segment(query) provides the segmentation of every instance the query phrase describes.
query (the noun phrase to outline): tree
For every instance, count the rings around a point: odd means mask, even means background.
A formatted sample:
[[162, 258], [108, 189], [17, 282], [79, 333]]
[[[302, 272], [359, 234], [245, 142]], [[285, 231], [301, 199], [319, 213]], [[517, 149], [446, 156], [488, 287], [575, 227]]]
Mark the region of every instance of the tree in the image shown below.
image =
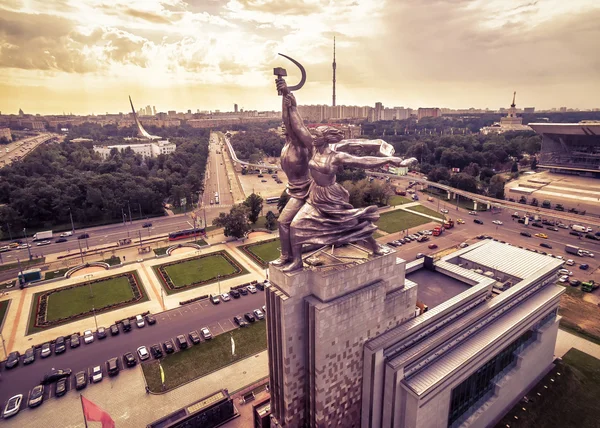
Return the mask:
[[290, 198], [286, 190], [284, 190], [280, 196], [279, 200], [277, 204], [277, 208], [279, 213], [281, 213], [285, 207]]
[[266, 215], [265, 227], [269, 230], [273, 230], [276, 228], [277, 224], [277, 219], [275, 215], [272, 211], [269, 210]]
[[217, 218], [213, 219], [213, 225], [224, 228], [224, 235], [227, 237], [241, 238], [245, 236], [250, 229], [248, 218], [249, 214], [249, 208], [243, 204], [236, 204], [231, 209], [229, 215], [221, 212]]
[[531, 162], [530, 166], [533, 171], [537, 170], [537, 158], [534, 156], [531, 157]]
[[505, 179], [499, 174], [495, 174], [490, 180], [490, 184], [488, 190], [489, 196], [499, 199], [504, 199], [504, 193]]
[[261, 212], [263, 207], [263, 201], [262, 197], [254, 193], [253, 193], [247, 197], [243, 204], [249, 208], [249, 219], [252, 224], [256, 223]]
[[513, 173], [514, 174], [519, 172], [518, 164], [515, 160], [515, 162], [513, 162], [511, 169], [511, 173]]

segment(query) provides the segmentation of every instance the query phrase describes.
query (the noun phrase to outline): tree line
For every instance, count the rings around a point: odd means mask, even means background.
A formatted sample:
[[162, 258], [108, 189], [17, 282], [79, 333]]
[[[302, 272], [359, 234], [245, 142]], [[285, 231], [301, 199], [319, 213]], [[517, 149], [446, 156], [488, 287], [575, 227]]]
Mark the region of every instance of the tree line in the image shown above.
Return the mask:
[[113, 149], [108, 160], [103, 161], [93, 150], [93, 143], [73, 143], [69, 141], [41, 146], [24, 159], [0, 169], [0, 227], [6, 236], [7, 229], [20, 230], [24, 227], [37, 229], [70, 224], [70, 211], [75, 222], [81, 225], [89, 225], [119, 221], [131, 210], [133, 218], [159, 215], [163, 214], [163, 204], [168, 201], [179, 207], [182, 197], [191, 203], [202, 189], [208, 151], [209, 130], [203, 130], [203, 136], [171, 139], [177, 146], [176, 153], [145, 159], [128, 148], [122, 152]]

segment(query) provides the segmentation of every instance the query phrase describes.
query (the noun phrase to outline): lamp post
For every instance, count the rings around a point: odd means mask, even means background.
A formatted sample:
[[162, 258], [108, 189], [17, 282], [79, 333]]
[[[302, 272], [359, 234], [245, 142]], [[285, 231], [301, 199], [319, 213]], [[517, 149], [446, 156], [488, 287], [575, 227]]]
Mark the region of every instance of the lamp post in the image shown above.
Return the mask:
[[75, 229], [74, 230], [74, 225], [71, 209], [69, 206], [69, 212], [70, 218], [72, 229], [72, 233], [74, 233]]
[[24, 228], [23, 231], [24, 236], [26, 244], [28, 251], [29, 256], [29, 260], [32, 260], [32, 257], [30, 247], [27, 240], [26, 232], [26, 228]]
[[130, 224], [132, 224], [132, 220], [131, 211], [130, 202], [128, 199], [128, 206], [129, 218]]
[[6, 223], [8, 232], [9, 233], [9, 237], [11, 241], [13, 240], [11, 232], [9, 223]]
[[82, 264], [84, 263], [84, 259], [82, 250], [81, 245], [81, 241], [78, 239], [77, 241], [78, 243], [80, 254]]
[[217, 275], [218, 281], [218, 285], [219, 295], [221, 295], [220, 279], [220, 275], [219, 274]]
[[96, 316], [95, 312], [95, 308], [94, 306], [92, 307], [94, 319], [96, 328], [97, 331], [98, 329], [98, 325]]
[[2, 345], [4, 353], [4, 357], [6, 358], [8, 356], [5, 345], [5, 341], [3, 336], [0, 332], [0, 336], [2, 343]]

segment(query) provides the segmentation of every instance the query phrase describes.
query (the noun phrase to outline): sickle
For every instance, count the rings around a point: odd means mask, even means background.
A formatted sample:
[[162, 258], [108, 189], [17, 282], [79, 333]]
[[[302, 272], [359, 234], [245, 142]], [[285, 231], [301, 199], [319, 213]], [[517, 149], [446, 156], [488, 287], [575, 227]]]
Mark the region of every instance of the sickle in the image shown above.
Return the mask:
[[303, 66], [298, 62], [292, 58], [286, 55], [280, 53], [278, 54], [288, 59], [296, 65], [300, 69], [301, 73], [302, 76], [300, 81], [297, 85], [293, 86], [288, 86], [288, 90], [291, 91], [296, 91], [302, 88], [306, 81], [306, 72]]

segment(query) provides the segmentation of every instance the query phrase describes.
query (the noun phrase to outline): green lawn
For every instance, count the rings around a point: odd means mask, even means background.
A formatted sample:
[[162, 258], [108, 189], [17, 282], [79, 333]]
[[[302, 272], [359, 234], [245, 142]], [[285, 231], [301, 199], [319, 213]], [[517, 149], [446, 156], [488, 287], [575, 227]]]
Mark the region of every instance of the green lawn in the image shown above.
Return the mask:
[[92, 284], [91, 288], [87, 285], [82, 285], [78, 287], [54, 293], [48, 299], [47, 321], [52, 321], [61, 318], [78, 314], [94, 308], [102, 308], [106, 306], [128, 300], [133, 297], [133, 293], [126, 277], [120, 277], [98, 282]]
[[564, 427], [593, 428], [597, 427], [600, 414], [600, 361], [595, 358], [576, 349], [572, 348], [563, 358], [532, 390], [525, 394], [531, 401], [527, 402], [521, 400], [497, 423], [496, 428], [504, 428], [508, 426], [512, 428], [547, 427]]
[[[30, 261], [28, 260], [24, 260], [20, 262], [20, 267], [24, 270], [28, 269], [33, 266], [37, 265], [42, 264], [45, 262], [45, 257], [40, 258], [34, 259]], [[19, 267], [19, 263], [17, 262], [18, 263], [14, 263], [4, 264], [0, 265], [0, 271], [3, 271], [13, 269], [18, 269]], [[3, 253], [6, 254], [8, 253]]]
[[443, 220], [445, 218], [444, 214], [441, 213], [428, 208], [421, 205], [410, 207], [406, 209], [410, 209], [409, 210], [421, 213], [435, 217]]
[[[225, 333], [214, 337], [214, 339], [192, 346], [186, 350], [167, 355], [160, 361], [165, 375], [165, 384], [166, 390], [174, 388], [186, 382], [206, 375], [230, 364], [261, 352], [267, 348], [266, 328], [264, 321], [258, 321], [245, 328], [239, 328], [229, 333]], [[160, 392], [162, 388], [158, 361], [154, 360], [147, 363], [142, 363], [142, 368], [148, 386], [152, 392]], [[231, 356], [231, 336], [235, 342], [236, 356]]]
[[402, 196], [396, 195], [395, 195], [390, 198], [388, 205], [391, 206], [395, 206], [405, 204], [410, 202], [414, 202], [412, 200]]
[[65, 269], [61, 269], [53, 271], [46, 271], [44, 278], [44, 280], [48, 280], [60, 277], [64, 277], [64, 274], [71, 268], [63, 268]]
[[[90, 292], [90, 287], [87, 282], [73, 288], [62, 290], [52, 294], [48, 298], [48, 305], [46, 319], [51, 321], [86, 312], [95, 307], [96, 314], [126, 307], [122, 306], [110, 308], [106, 307], [127, 301], [133, 297], [133, 293], [125, 277], [109, 278], [91, 285], [92, 298]], [[35, 325], [38, 297], [46, 292], [38, 292], [33, 297], [30, 312], [27, 335], [46, 330], [71, 321], [67, 321], [46, 327], [36, 327]], [[130, 304], [136, 304], [149, 300], [139, 277], [133, 272], [127, 273], [135, 275], [143, 298]]]
[[159, 255], [163, 255], [167, 253], [168, 248], [171, 248], [168, 246], [166, 247], [157, 248], [153, 250], [155, 254], [156, 255], [161, 256]]
[[384, 232], [391, 233], [397, 232], [430, 222], [431, 220], [422, 216], [400, 210], [396, 210], [381, 214], [379, 221], [375, 224]]
[[269, 262], [279, 258], [280, 254], [280, 248], [281, 244], [279, 239], [275, 239], [267, 242], [247, 245], [240, 247], [243, 251], [251, 255], [251, 259], [259, 264], [263, 268], [267, 267]]
[[110, 258], [101, 261], [105, 263], [106, 263], [110, 266], [112, 266], [117, 265], [121, 263], [121, 260], [119, 256], [111, 256]]
[[3, 290], [12, 288], [17, 286], [16, 284], [17, 280], [15, 279], [16, 280], [11, 280], [4, 282], [1, 284], [0, 285], [0, 290]]
[[0, 326], [4, 325], [3, 324], [3, 321], [7, 311], [10, 300], [0, 301]]

